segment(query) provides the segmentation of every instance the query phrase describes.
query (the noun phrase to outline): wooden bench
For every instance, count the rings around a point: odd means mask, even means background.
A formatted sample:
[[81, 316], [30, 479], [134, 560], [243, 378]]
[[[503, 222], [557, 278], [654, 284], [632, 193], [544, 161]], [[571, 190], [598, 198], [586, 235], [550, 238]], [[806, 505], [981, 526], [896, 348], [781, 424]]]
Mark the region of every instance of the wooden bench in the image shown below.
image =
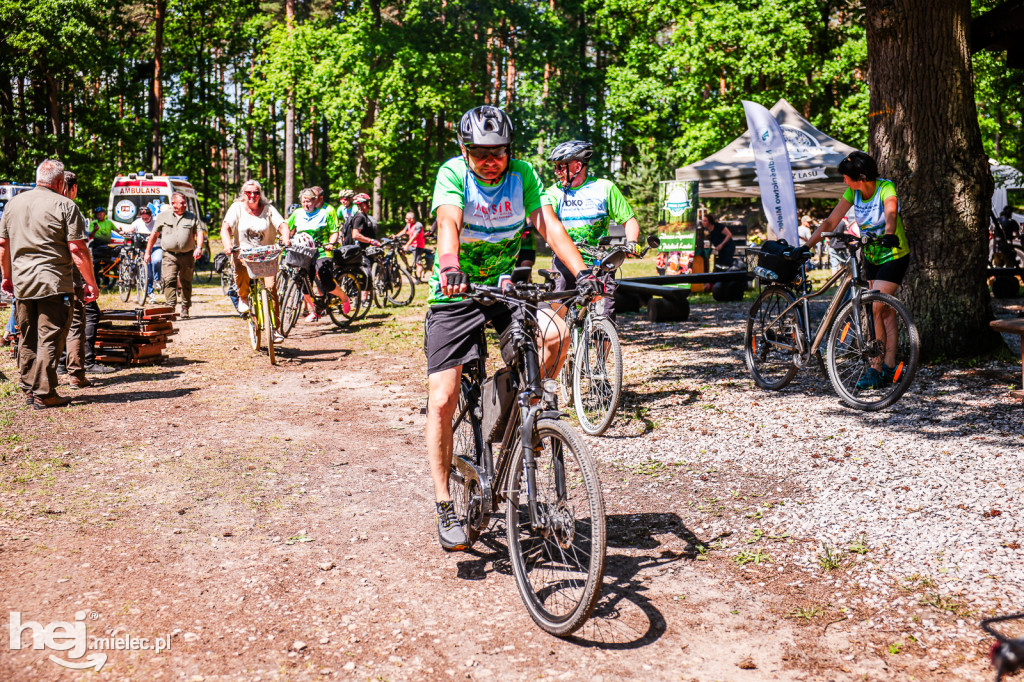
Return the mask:
[[[997, 319], [990, 322], [990, 326], [995, 330], [1002, 333], [1018, 334], [1021, 338], [1022, 344], [1021, 356], [1022, 364], [1022, 388], [1024, 388], [1024, 318], [1010, 318], [1006, 319]], [[1024, 399], [1024, 390], [1016, 390], [1011, 392], [1014, 397]]]

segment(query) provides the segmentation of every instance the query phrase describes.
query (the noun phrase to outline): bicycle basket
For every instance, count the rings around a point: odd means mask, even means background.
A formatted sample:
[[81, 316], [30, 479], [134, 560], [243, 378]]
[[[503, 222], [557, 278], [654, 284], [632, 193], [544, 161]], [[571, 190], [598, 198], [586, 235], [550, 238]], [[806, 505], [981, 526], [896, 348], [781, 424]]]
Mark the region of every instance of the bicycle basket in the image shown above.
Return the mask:
[[333, 253], [333, 259], [336, 266], [345, 267], [357, 267], [362, 265], [362, 248], [358, 245], [348, 245], [336, 248]]
[[286, 253], [284, 263], [286, 267], [310, 270], [318, 254], [318, 250], [315, 248], [304, 247], [293, 243], [288, 249]]
[[278, 271], [278, 258], [282, 249], [275, 245], [250, 248], [242, 249], [239, 255], [241, 259], [245, 264], [249, 273], [250, 277], [273, 277]]
[[781, 255], [792, 248], [785, 240], [774, 241], [770, 240], [762, 243], [760, 247], [757, 259], [757, 266], [773, 272], [777, 275], [777, 280], [782, 283], [790, 283], [796, 280], [800, 270], [800, 262], [787, 260]]

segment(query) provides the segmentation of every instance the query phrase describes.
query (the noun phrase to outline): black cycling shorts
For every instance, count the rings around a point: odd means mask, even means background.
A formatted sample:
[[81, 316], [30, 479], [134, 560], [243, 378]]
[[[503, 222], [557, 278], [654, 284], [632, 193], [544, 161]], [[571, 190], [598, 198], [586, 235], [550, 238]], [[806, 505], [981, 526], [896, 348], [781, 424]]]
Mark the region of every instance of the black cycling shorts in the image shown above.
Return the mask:
[[868, 281], [878, 280], [893, 283], [898, 285], [902, 283], [908, 268], [910, 258], [909, 255], [878, 265], [871, 263], [866, 257], [864, 261], [864, 268], [863, 277]]
[[454, 303], [433, 305], [428, 309], [424, 325], [424, 348], [427, 359], [427, 375], [463, 365], [473, 360], [486, 356], [486, 348], [481, 349], [480, 332], [488, 322], [500, 333], [508, 327], [512, 319], [512, 311], [502, 303], [484, 305], [474, 300], [468, 299]]
[[[555, 291], [564, 291], [576, 288], [576, 281], [570, 270], [560, 260], [557, 256], [553, 256], [552, 261], [552, 267], [559, 273], [559, 277], [555, 281]], [[606, 294], [603, 300], [602, 314], [612, 320], [616, 320], [615, 303], [615, 299], [614, 294], [617, 287], [617, 282], [612, 276], [603, 276], [602, 279], [605, 285]]]

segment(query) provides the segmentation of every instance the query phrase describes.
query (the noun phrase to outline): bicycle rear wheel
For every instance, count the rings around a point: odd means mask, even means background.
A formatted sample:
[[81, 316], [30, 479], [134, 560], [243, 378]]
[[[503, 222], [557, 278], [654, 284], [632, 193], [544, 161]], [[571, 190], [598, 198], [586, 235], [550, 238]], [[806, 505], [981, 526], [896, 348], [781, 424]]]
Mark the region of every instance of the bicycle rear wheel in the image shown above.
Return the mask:
[[395, 306], [406, 306], [410, 304], [415, 296], [415, 284], [412, 275], [405, 269], [394, 263], [389, 269], [389, 286], [387, 298], [390, 303]]
[[122, 257], [118, 266], [118, 284], [119, 294], [123, 302], [128, 302], [134, 285], [135, 279], [132, 261]]
[[756, 385], [763, 389], [778, 390], [786, 386], [796, 374], [797, 368], [792, 359], [797, 349], [796, 338], [802, 332], [796, 307], [781, 315], [794, 302], [794, 298], [786, 288], [774, 285], [766, 288], [754, 302], [748, 315], [744, 344], [744, 355], [745, 363]]
[[579, 628], [591, 614], [600, 596], [605, 562], [606, 532], [603, 498], [595, 465], [589, 451], [578, 434], [566, 424], [555, 420], [537, 420], [534, 453], [537, 509], [544, 520], [540, 529], [533, 529], [529, 512], [529, 501], [525, 482], [523, 449], [518, 447], [514, 454], [507, 494], [507, 536], [510, 556], [518, 590], [533, 620], [545, 631], [557, 636], [565, 636]]
[[622, 354], [620, 342], [614, 325], [609, 319], [590, 317], [580, 338], [573, 369], [573, 382], [574, 404], [581, 429], [589, 435], [602, 435], [613, 420], [621, 397], [622, 377]]
[[[852, 300], [842, 308], [833, 324], [828, 342], [828, 371], [829, 377], [842, 402], [853, 408], [866, 411], [876, 411], [891, 406], [906, 392], [915, 377], [919, 359], [919, 336], [911, 316], [897, 298], [881, 292], [873, 291], [864, 294], [856, 309]], [[876, 305], [889, 320], [884, 335], [876, 327], [874, 309]], [[891, 369], [880, 372], [880, 377], [869, 376], [869, 369], [873, 367], [878, 372], [880, 362]]]
[[333, 323], [340, 328], [348, 326], [359, 314], [361, 301], [358, 283], [353, 275], [347, 273], [343, 274], [336, 274], [336, 280], [339, 287], [348, 297], [349, 305], [349, 312], [345, 314], [341, 299], [329, 293], [326, 298], [326, 310]]
[[483, 445], [480, 419], [476, 410], [477, 403], [472, 397], [472, 389], [468, 380], [463, 380], [458, 405], [453, 418], [453, 460], [449, 475], [449, 491], [452, 497], [457, 517], [462, 524], [470, 547], [490, 520], [483, 506], [483, 494], [478, 480], [466, 476], [466, 465], [459, 466], [459, 458], [475, 465], [479, 463]]
[[286, 337], [294, 327], [301, 312], [303, 300], [302, 295], [302, 287], [296, 279], [288, 278], [284, 293], [280, 298], [282, 323], [281, 328], [281, 334]]
[[274, 334], [275, 328], [272, 304], [269, 291], [265, 288], [261, 287], [260, 291], [261, 325], [267, 332], [267, 344], [268, 354], [271, 365], [276, 365], [274, 345]]

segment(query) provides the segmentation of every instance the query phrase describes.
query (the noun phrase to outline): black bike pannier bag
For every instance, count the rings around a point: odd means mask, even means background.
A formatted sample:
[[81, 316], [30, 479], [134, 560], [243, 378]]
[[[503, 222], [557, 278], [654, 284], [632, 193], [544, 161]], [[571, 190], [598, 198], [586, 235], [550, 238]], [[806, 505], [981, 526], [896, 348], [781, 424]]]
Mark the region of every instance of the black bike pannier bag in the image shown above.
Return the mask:
[[288, 249], [286, 253], [284, 262], [285, 266], [310, 271], [316, 259], [318, 252], [317, 248], [307, 248], [293, 243]]
[[764, 242], [760, 245], [757, 263], [758, 266], [775, 272], [778, 276], [778, 281], [782, 283], [789, 283], [795, 280], [800, 270], [800, 262], [783, 258], [781, 254], [793, 248], [784, 240], [774, 241], [770, 240]]
[[336, 265], [344, 267], [356, 267], [362, 265], [362, 248], [357, 244], [354, 245], [342, 246], [335, 249], [333, 253], [333, 260]]
[[214, 269], [218, 274], [222, 273], [227, 265], [229, 257], [227, 254], [222, 252], [218, 254], [214, 259]]
[[511, 369], [506, 367], [499, 370], [492, 376], [486, 379], [481, 386], [482, 418], [482, 434], [486, 442], [496, 442], [501, 440], [515, 400], [514, 384]]

